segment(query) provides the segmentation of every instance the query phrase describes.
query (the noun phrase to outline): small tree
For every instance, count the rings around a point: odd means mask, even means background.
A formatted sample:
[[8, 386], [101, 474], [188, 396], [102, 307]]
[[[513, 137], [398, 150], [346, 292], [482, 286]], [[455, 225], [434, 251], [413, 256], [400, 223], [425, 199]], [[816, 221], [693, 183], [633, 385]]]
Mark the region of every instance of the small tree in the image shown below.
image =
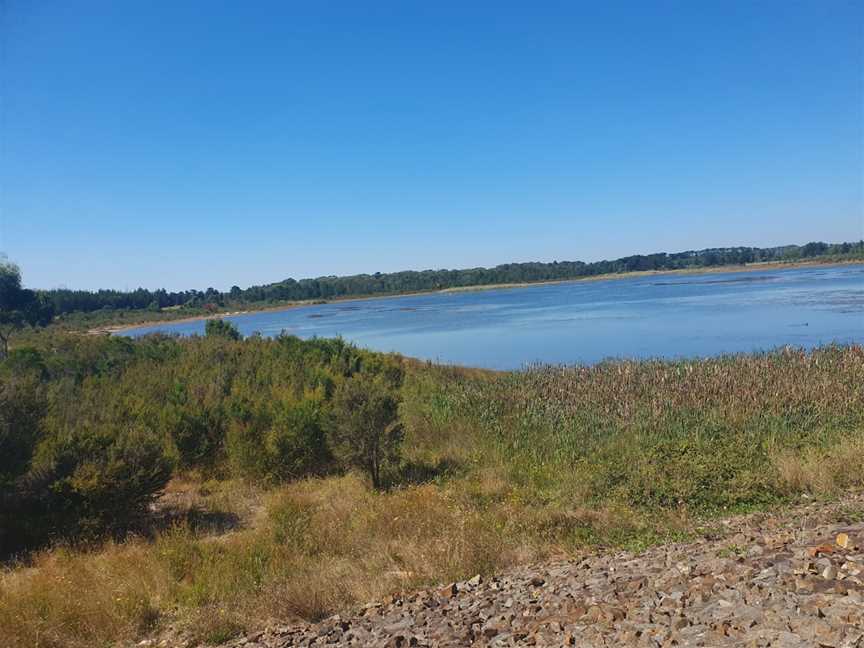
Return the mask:
[[239, 331], [234, 324], [220, 319], [211, 319], [206, 321], [205, 328], [205, 335], [208, 337], [224, 337], [233, 340], [238, 340], [241, 338]]
[[368, 474], [375, 490], [382, 486], [382, 471], [387, 465], [396, 463], [399, 458], [399, 448], [404, 435], [398, 417], [399, 400], [394, 389], [385, 383], [383, 378], [361, 373], [349, 378], [337, 389], [333, 399], [333, 424], [331, 432], [331, 445], [336, 456], [346, 464], [359, 468]]
[[53, 316], [53, 310], [51, 305], [33, 291], [22, 288], [20, 269], [14, 264], [6, 262], [0, 262], [0, 357], [5, 358], [8, 354], [8, 345], [11, 334], [15, 331], [27, 325], [34, 326], [43, 326], [49, 324]]

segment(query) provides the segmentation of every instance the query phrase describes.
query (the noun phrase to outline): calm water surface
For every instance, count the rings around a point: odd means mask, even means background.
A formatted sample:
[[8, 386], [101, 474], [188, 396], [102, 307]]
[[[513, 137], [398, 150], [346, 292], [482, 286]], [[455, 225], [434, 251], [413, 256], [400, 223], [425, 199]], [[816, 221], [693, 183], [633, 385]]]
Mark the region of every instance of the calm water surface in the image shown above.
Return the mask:
[[[785, 345], [809, 347], [832, 342], [864, 342], [864, 264], [838, 267], [695, 275], [664, 275], [634, 278], [345, 302], [227, 317], [244, 334], [278, 335], [282, 331], [305, 338], [340, 336], [367, 348], [444, 362], [501, 369], [519, 368], [530, 362], [589, 363], [612, 357], [688, 357], [763, 350]], [[137, 336], [157, 331], [187, 335], [204, 333], [203, 320], [133, 329], [122, 334]]]

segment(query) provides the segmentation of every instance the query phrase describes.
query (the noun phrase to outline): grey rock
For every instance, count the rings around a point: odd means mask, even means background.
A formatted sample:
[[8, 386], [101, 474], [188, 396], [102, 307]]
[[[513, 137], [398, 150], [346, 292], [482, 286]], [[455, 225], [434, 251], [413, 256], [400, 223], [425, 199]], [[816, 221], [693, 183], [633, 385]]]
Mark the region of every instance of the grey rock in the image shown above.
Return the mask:
[[[587, 555], [544, 565], [519, 567], [489, 579], [478, 577], [416, 593], [401, 593], [384, 602], [365, 605], [355, 614], [330, 617], [318, 624], [278, 625], [221, 648], [282, 648], [313, 645], [410, 647], [513, 646], [651, 646], [689, 646], [798, 648], [805, 646], [864, 648], [864, 522], [841, 521], [840, 508], [814, 501], [781, 517], [757, 516], [734, 518], [724, 522], [725, 532], [692, 543], [655, 547], [640, 554], [621, 552]], [[842, 531], [853, 541], [828, 553], [811, 551]], [[854, 495], [851, 505], [864, 513], [864, 495]], [[733, 557], [723, 557], [732, 546], [747, 548]], [[849, 518], [849, 499], [842, 504], [845, 517]]]

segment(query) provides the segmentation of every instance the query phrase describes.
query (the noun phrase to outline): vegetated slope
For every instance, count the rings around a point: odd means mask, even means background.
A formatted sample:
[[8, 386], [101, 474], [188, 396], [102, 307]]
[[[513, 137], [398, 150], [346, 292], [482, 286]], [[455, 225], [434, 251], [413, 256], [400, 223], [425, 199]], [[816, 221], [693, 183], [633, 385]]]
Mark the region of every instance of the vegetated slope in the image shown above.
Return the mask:
[[[602, 547], [633, 549], [690, 538], [700, 521], [728, 512], [787, 504], [805, 493], [829, 498], [864, 485], [864, 350], [859, 346], [796, 350], [688, 361], [610, 362], [591, 367], [538, 367], [528, 371], [498, 373], [439, 366], [361, 351], [341, 342], [290, 338], [237, 340], [215, 333], [209, 338], [134, 340], [46, 334], [34, 348], [14, 350], [0, 369], [0, 441], [19, 439], [16, 453], [0, 452], [0, 483], [27, 486], [15, 495], [53, 504], [49, 509], [23, 507], [24, 541], [70, 542], [66, 549], [33, 549], [23, 565], [0, 575], [0, 633], [10, 644], [43, 648], [80, 648], [181, 630], [194, 641], [220, 642], [276, 619], [313, 621], [386, 595]], [[359, 374], [385, 384], [398, 395], [402, 444], [380, 475], [382, 488], [376, 491], [336, 447], [337, 394]], [[122, 507], [128, 495], [139, 505], [155, 494], [151, 477], [167, 464], [171, 469], [168, 495], [154, 508]], [[181, 492], [194, 504], [182, 510], [175, 506]], [[8, 430], [27, 431], [26, 437], [3, 436]], [[63, 517], [44, 517], [45, 511], [62, 510]]]
[[847, 497], [839, 506], [818, 503], [796, 508], [777, 517], [758, 515], [724, 521], [694, 542], [656, 547], [640, 554], [609, 551], [568, 560], [520, 568], [487, 577], [480, 576], [426, 590], [400, 593], [312, 625], [274, 625], [225, 644], [224, 648], [282, 648], [325, 644], [341, 646], [586, 646], [707, 646], [852, 647], [864, 645], [864, 496]]
[[370, 386], [396, 392], [403, 378], [400, 358], [362, 351], [339, 340], [301, 340], [291, 337], [242, 339], [229, 324], [212, 322], [206, 337], [184, 342], [160, 335], [137, 342], [116, 338], [91, 339], [45, 332], [42, 348], [17, 348], [0, 366], [0, 479], [4, 505], [0, 512], [0, 557], [59, 539], [87, 539], [108, 533], [121, 534], [142, 521], [152, 500], [175, 472], [194, 471], [211, 479], [234, 476], [263, 483], [276, 483], [350, 467], [339, 463], [338, 448], [325, 438], [339, 416], [331, 405], [341, 389], [367, 377]]

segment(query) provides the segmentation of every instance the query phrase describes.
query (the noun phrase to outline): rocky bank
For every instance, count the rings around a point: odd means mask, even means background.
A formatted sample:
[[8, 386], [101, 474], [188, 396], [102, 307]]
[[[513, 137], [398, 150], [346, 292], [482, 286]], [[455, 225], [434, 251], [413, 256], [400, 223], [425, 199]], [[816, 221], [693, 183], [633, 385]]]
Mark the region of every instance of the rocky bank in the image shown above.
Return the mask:
[[315, 624], [277, 625], [233, 641], [222, 648], [282, 648], [290, 646], [370, 646], [393, 647], [424, 646], [681, 646], [864, 647], [864, 497], [858, 495], [830, 505], [812, 503], [779, 516], [755, 515], [720, 522], [717, 529], [692, 543], [660, 546], [638, 554], [622, 552], [599, 553], [570, 561], [523, 567], [493, 577], [481, 577], [397, 596]]

